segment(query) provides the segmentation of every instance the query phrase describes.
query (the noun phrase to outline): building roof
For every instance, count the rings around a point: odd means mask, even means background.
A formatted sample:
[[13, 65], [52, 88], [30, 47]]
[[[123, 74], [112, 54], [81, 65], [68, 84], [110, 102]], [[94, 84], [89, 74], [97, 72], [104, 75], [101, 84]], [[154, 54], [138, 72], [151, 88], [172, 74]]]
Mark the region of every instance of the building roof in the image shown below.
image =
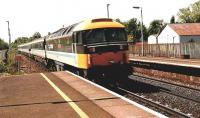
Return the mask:
[[169, 24], [169, 28], [170, 26], [178, 35], [187, 36], [196, 35], [200, 35], [200, 23], [185, 23], [183, 24]]

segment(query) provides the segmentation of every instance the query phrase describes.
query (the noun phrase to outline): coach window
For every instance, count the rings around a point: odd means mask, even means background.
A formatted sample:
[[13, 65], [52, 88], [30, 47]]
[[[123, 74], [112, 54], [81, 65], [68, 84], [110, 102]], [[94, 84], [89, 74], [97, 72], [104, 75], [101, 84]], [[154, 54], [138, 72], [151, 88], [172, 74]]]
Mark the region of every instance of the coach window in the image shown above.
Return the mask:
[[44, 49], [43, 46], [43, 42], [40, 42], [40, 49], [43, 50]]
[[73, 42], [71, 43], [76, 43], [77, 33], [75, 33], [77, 32], [73, 33]]
[[71, 36], [70, 38], [66, 39], [68, 40], [68, 45], [71, 45], [73, 40]]
[[82, 34], [83, 33], [79, 32], [77, 34], [77, 44], [82, 44]]

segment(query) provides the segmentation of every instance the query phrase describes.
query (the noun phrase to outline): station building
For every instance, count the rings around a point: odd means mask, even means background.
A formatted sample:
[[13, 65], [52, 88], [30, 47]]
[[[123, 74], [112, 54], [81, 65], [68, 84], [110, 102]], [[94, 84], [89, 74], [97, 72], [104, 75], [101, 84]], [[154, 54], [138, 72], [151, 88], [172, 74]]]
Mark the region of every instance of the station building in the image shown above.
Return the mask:
[[164, 44], [181, 43], [195, 42], [199, 42], [200, 44], [200, 23], [186, 23], [182, 24], [168, 24], [162, 31], [157, 38], [158, 45], [159, 44]]

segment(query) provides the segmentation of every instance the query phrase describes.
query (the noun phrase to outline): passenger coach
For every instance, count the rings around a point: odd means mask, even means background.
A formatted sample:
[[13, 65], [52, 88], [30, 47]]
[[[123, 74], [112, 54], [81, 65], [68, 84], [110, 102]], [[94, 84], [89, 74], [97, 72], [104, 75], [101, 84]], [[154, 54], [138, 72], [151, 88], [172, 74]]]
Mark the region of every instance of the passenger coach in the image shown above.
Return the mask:
[[94, 19], [85, 21], [72, 25], [68, 27], [62, 28], [51, 34], [44, 37], [22, 45], [18, 45], [19, 51], [32, 55], [35, 59], [44, 61], [48, 67], [54, 68], [59, 71], [68, 68], [75, 70], [81, 75], [86, 77], [99, 78], [113, 77], [114, 75], [120, 78], [127, 77], [129, 73], [128, 60], [127, 49], [128, 51], [127, 37], [124, 26], [121, 24], [111, 19], [103, 18], [99, 19]]

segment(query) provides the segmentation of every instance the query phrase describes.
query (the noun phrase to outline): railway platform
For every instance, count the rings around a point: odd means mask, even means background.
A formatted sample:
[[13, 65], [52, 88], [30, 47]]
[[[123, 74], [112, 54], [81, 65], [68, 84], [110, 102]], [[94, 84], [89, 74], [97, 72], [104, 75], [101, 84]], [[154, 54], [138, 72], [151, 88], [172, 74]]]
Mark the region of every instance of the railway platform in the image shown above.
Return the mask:
[[131, 61], [135, 61], [146, 62], [160, 64], [168, 65], [177, 66], [185, 67], [194, 68], [200, 69], [200, 60], [198, 59], [188, 59], [174, 58], [160, 57], [156, 57], [140, 56], [133, 56], [131, 54], [129, 60]]
[[161, 78], [164, 80], [171, 80], [175, 82], [182, 82], [186, 84], [197, 85], [199, 85], [200, 81], [200, 60], [198, 59], [188, 59], [170, 58], [159, 57], [137, 56], [130, 56], [129, 59], [129, 61], [132, 67], [133, 67], [133, 71], [136, 73], [140, 73], [148, 76], [157, 78]]
[[9, 118], [13, 117], [18, 118], [43, 117], [53, 118], [80, 117], [85, 118], [90, 117], [95, 118], [118, 117], [129, 118], [133, 117], [148, 118], [161, 117], [165, 117], [165, 116], [152, 110], [145, 107], [127, 99], [102, 87], [82, 78], [77, 76], [72, 73], [65, 71], [60, 72], [40, 73], [8, 77], [0, 78], [0, 118]]

